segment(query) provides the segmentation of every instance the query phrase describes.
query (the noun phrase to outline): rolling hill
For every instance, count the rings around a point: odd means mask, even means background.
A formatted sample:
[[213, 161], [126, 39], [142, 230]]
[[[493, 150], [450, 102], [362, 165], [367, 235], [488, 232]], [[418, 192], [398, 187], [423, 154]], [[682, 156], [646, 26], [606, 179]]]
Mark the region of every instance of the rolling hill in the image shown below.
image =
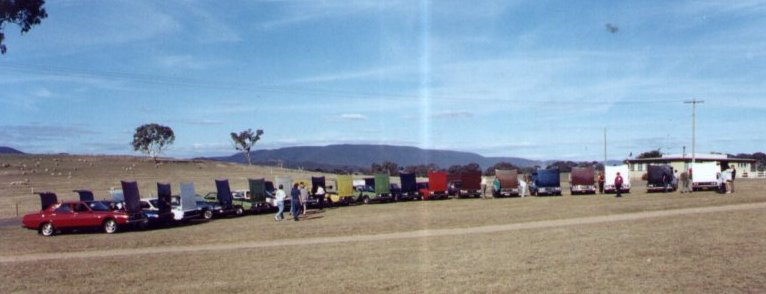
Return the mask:
[[[407, 166], [433, 163], [443, 168], [458, 164], [463, 165], [471, 163], [478, 163], [483, 170], [499, 162], [508, 162], [521, 167], [527, 167], [546, 164], [544, 162], [512, 157], [485, 157], [475, 153], [443, 150], [433, 150], [404, 146], [376, 145], [357, 145], [344, 144], [340, 145], [291, 147], [269, 150], [252, 151], [253, 162], [257, 164], [274, 165], [281, 164], [285, 167], [300, 167], [308, 169], [320, 168], [324, 169], [341, 168], [369, 168], [372, 163], [381, 163], [385, 161], [395, 162], [400, 166]], [[231, 156], [221, 157], [203, 158], [222, 161], [242, 163], [247, 161], [242, 153], [237, 153]]]
[[25, 153], [13, 148], [4, 146], [0, 146], [0, 154], [25, 154]]

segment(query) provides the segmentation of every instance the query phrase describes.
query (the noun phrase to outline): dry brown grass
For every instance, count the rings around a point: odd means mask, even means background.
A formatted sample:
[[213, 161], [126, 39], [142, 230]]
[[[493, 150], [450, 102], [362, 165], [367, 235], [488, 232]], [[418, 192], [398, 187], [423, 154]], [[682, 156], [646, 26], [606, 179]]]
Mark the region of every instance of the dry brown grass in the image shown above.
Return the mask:
[[[41, 292], [54, 289], [58, 292], [137, 291], [170, 292], [212, 291], [219, 292], [451, 292], [709, 292], [764, 292], [766, 288], [766, 225], [766, 216], [761, 209], [697, 214], [640, 220], [457, 236], [290, 246], [284, 247], [202, 252], [6, 263], [0, 267], [0, 281], [4, 292]], [[681, 194], [645, 194], [638, 186], [624, 199], [598, 195], [513, 199], [477, 199], [398, 203], [329, 209], [300, 222], [274, 222], [271, 214], [219, 220], [174, 228], [109, 235], [95, 233], [62, 235], [47, 239], [17, 226], [0, 226], [0, 256], [129, 248], [145, 248], [202, 244], [220, 244], [329, 236], [342, 236], [404, 232], [427, 229], [462, 228], [680, 208], [766, 202], [762, 181], [738, 181], [738, 192], [732, 196], [709, 193]], [[113, 178], [105, 171], [103, 176], [94, 175], [94, 181], [109, 183]], [[170, 173], [185, 176], [185, 170]]]

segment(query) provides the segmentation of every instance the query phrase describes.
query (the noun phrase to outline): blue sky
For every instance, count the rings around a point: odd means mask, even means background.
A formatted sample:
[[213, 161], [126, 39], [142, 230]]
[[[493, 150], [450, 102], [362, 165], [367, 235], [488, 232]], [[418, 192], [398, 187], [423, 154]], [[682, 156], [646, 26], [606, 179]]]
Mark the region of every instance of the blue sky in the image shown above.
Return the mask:
[[691, 149], [691, 106], [682, 102], [694, 98], [706, 101], [698, 108], [697, 150], [734, 153], [764, 151], [766, 128], [766, 59], [766, 1], [342, 1], [91, 1], [59, 0], [46, 3], [49, 17], [23, 36], [15, 25], [5, 25], [8, 53], [0, 57], [0, 144], [35, 153], [133, 154], [129, 144], [136, 126], [153, 121], [173, 128], [178, 139], [165, 155], [187, 157], [235, 153], [228, 133], [252, 128], [266, 131], [256, 149], [347, 143], [386, 144], [469, 151], [489, 156], [515, 156], [536, 159], [602, 160], [603, 156], [603, 129], [607, 128], [610, 160], [658, 148], [672, 154]]

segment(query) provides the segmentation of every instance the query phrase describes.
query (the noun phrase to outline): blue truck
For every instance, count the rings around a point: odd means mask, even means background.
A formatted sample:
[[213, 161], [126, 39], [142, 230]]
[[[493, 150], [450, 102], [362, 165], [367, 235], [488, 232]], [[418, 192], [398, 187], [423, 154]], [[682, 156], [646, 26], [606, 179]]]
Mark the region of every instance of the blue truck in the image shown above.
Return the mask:
[[531, 194], [535, 196], [546, 195], [556, 195], [561, 196], [562, 194], [560, 184], [560, 174], [558, 169], [545, 169], [543, 170], [538, 170], [532, 173], [532, 180], [530, 186], [529, 184]]

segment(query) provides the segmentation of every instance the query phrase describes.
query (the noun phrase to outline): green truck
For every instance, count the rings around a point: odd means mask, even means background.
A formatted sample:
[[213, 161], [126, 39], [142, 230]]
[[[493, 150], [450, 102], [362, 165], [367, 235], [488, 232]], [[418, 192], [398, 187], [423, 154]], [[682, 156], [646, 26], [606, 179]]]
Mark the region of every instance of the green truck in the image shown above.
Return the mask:
[[372, 185], [367, 184], [363, 186], [355, 186], [356, 201], [366, 204], [372, 203], [391, 202], [395, 199], [394, 198], [390, 190], [390, 180], [388, 174], [378, 173], [372, 178], [365, 179], [366, 184], [372, 180]]

